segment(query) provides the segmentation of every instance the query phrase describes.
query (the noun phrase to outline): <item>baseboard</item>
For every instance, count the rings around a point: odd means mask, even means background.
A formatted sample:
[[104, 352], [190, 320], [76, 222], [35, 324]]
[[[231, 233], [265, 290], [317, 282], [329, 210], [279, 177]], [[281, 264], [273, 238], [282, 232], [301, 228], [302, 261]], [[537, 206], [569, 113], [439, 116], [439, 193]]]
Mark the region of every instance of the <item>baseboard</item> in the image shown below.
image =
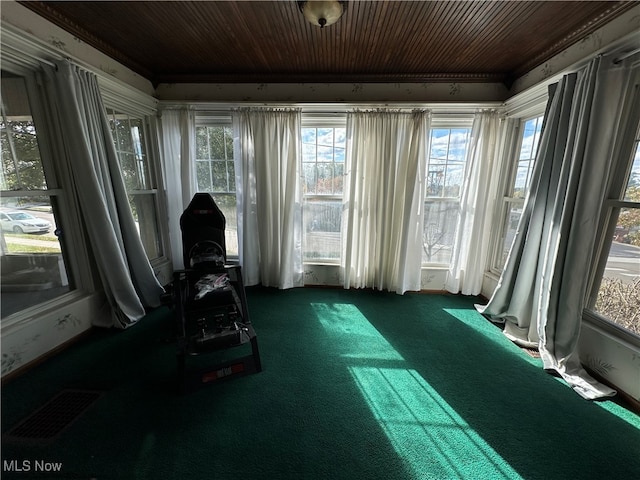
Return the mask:
[[617, 386], [593, 370], [584, 365], [583, 366], [586, 371], [595, 379], [605, 385], [609, 386], [617, 391], [618, 396], [630, 410], [640, 415], [640, 402], [636, 399], [622, 390]]
[[8, 373], [2, 377], [0, 385], [2, 387], [31, 370], [35, 368], [73, 345], [89, 336], [93, 332], [95, 327], [91, 327], [65, 342], [61, 344], [39, 357], [21, 366], [15, 370]]

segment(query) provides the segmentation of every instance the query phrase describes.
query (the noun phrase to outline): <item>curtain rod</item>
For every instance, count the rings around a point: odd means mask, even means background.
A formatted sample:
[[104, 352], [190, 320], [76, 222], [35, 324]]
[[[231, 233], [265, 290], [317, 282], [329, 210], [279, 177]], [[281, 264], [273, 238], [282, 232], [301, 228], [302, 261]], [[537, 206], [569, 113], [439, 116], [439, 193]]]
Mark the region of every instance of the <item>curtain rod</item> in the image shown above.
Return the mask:
[[5, 51], [5, 55], [7, 54], [7, 50], [11, 51], [13, 57], [20, 59], [20, 57], [26, 57], [33, 61], [37, 64], [45, 64], [54, 68], [56, 68], [56, 64], [52, 61], [46, 59], [33, 54], [25, 50], [19, 50], [10, 45], [1, 45]]
[[625, 53], [620, 56], [615, 58], [613, 61], [614, 64], [618, 64], [622, 62], [624, 60], [638, 53], [640, 53], [640, 48], [637, 48], [633, 50]]
[[319, 103], [257, 102], [251, 103], [235, 102], [197, 102], [183, 101], [179, 102], [159, 100], [159, 108], [164, 110], [181, 109], [185, 108], [194, 111], [196, 115], [214, 112], [227, 113], [239, 107], [251, 107], [300, 108], [304, 114], [343, 114], [358, 109], [376, 108], [389, 109], [426, 109], [438, 114], [455, 115], [473, 113], [478, 110], [501, 108], [505, 103], [493, 101], [484, 103], [480, 102], [467, 104], [438, 102], [428, 103], [389, 103], [385, 104], [370, 102], [355, 103], [345, 102], [341, 105], [337, 105], [333, 102], [325, 104]]

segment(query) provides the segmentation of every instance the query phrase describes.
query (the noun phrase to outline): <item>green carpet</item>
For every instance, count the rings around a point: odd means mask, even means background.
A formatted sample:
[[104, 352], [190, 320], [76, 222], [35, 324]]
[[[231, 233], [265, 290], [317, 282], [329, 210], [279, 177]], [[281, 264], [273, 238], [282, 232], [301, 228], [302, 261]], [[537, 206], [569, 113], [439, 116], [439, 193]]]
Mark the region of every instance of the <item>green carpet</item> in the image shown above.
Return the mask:
[[[174, 392], [175, 350], [169, 341], [173, 321], [165, 308], [152, 313], [140, 324], [125, 332], [99, 331], [5, 386], [2, 391], [2, 429], [3, 433], [66, 387], [101, 389], [105, 394], [50, 445], [38, 447], [2, 443], [3, 478], [190, 479], [258, 480], [263, 479], [397, 480], [418, 479], [640, 479], [640, 418], [613, 401], [587, 402], [540, 368], [540, 364], [504, 338], [500, 331], [475, 311], [476, 298], [447, 295], [394, 294], [366, 291], [310, 288], [287, 290], [252, 288], [247, 291], [251, 316], [258, 338], [264, 371], [178, 395]], [[35, 460], [61, 463], [61, 473], [34, 472]], [[31, 472], [7, 472], [7, 461], [31, 464]], [[232, 358], [240, 349], [231, 349], [223, 354]]]

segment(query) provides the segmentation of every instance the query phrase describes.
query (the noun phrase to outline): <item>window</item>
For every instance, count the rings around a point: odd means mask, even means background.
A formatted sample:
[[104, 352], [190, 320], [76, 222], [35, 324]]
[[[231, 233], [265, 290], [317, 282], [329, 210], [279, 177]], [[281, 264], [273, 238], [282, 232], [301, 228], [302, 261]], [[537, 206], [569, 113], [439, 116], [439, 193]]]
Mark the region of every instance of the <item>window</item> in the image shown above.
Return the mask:
[[163, 255], [160, 232], [158, 227], [157, 190], [155, 171], [149, 157], [146, 141], [148, 137], [147, 128], [142, 118], [138, 118], [107, 108], [113, 138], [121, 169], [130, 205], [142, 243], [149, 260], [155, 260]]
[[2, 163], [0, 178], [0, 254], [2, 291], [1, 296], [1, 315], [3, 319], [26, 308], [51, 300], [70, 291], [73, 287], [66, 270], [62, 247], [58, 236], [60, 232], [56, 214], [61, 201], [62, 190], [57, 188], [56, 179], [50, 162], [46, 162], [42, 147], [44, 135], [38, 130], [31, 112], [31, 99], [25, 77], [16, 76], [3, 71], [1, 89], [0, 144]]
[[493, 263], [493, 271], [502, 271], [522, 214], [525, 198], [529, 189], [535, 159], [539, 144], [543, 121], [543, 115], [521, 121], [518, 141], [515, 153], [517, 160], [509, 172], [500, 213], [501, 224], [498, 237], [497, 248]]
[[446, 265], [450, 263], [460, 208], [460, 199], [463, 183], [469, 141], [471, 130], [470, 126], [456, 128], [432, 128], [430, 134], [430, 145], [426, 177], [426, 191], [424, 216], [423, 247], [422, 264], [437, 264]]
[[598, 275], [600, 281], [597, 287], [597, 294], [593, 308], [596, 313], [628, 331], [640, 336], [640, 127], [635, 132], [631, 152], [628, 156], [630, 166], [625, 177], [626, 183], [618, 199], [608, 201], [609, 231], [607, 235], [605, 264], [602, 273]]
[[340, 259], [341, 245], [342, 203], [346, 142], [346, 128], [333, 126], [304, 126], [302, 130], [303, 217], [304, 234], [303, 243], [303, 261], [319, 261], [336, 263]]
[[231, 125], [202, 125], [196, 126], [196, 178], [198, 191], [210, 193], [212, 197], [226, 218], [225, 238], [227, 257], [238, 257], [237, 214], [233, 138]]

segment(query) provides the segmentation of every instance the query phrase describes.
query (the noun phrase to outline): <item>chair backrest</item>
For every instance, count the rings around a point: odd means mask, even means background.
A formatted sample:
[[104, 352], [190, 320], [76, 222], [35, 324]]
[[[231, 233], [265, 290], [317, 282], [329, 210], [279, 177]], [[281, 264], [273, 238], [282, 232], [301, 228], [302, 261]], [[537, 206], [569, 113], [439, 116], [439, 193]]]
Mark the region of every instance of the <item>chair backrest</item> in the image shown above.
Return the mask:
[[182, 233], [184, 268], [191, 268], [193, 255], [203, 254], [205, 250], [212, 254], [212, 247], [218, 246], [224, 262], [226, 258], [225, 230], [226, 224], [226, 218], [209, 193], [196, 193], [180, 218], [180, 225]]

